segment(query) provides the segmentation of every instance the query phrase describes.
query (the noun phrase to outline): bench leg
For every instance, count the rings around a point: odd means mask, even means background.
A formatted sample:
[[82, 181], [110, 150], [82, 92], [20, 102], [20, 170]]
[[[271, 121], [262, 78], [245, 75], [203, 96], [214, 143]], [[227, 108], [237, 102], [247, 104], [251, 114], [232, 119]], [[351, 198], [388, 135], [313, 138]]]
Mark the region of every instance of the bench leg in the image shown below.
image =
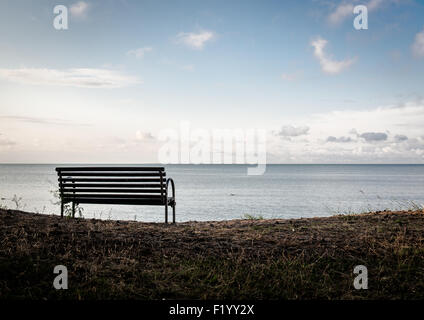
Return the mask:
[[72, 202], [72, 217], [75, 218], [75, 204], [76, 203]]
[[175, 225], [176, 211], [175, 207], [176, 207], [174, 203], [172, 207], [173, 211], [173, 222]]
[[168, 205], [166, 202], [165, 207], [165, 222], [167, 225], [168, 221]]
[[63, 218], [64, 212], [64, 204], [62, 200], [61, 202], [61, 218]]

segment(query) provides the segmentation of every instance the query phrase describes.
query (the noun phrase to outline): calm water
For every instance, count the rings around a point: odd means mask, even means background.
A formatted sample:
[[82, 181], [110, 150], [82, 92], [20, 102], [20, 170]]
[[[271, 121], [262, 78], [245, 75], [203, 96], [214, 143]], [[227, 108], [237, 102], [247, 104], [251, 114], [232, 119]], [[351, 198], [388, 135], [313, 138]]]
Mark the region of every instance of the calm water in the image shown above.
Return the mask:
[[[260, 215], [266, 218], [290, 218], [326, 216], [336, 213], [358, 212], [363, 210], [408, 207], [411, 200], [420, 205], [424, 204], [424, 165], [268, 165], [264, 176], [247, 176], [245, 165], [166, 165], [167, 175], [173, 178], [176, 184], [177, 212], [177, 221], [204, 220], [220, 220], [242, 218], [245, 214]], [[58, 165], [0, 165], [0, 203], [14, 209], [16, 204], [10, 200], [16, 195], [20, 200], [20, 209], [49, 214], [59, 214], [59, 206], [53, 204], [55, 200], [51, 192], [57, 188], [57, 177], [54, 168]], [[164, 221], [164, 207], [83, 205], [85, 218], [117, 219], [145, 221]]]

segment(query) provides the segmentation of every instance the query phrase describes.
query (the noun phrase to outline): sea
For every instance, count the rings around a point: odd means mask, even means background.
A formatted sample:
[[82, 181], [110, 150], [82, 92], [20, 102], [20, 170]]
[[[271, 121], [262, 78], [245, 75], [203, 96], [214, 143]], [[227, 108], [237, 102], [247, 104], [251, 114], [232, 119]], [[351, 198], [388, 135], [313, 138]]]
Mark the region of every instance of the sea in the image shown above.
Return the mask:
[[[424, 206], [424, 165], [301, 165], [267, 165], [265, 174], [257, 176], [247, 174], [248, 165], [165, 165], [167, 176], [174, 179], [176, 187], [176, 214], [177, 222], [195, 221], [210, 221], [251, 218], [297, 218], [330, 216], [337, 214], [349, 214], [371, 211], [416, 209]], [[71, 166], [68, 164], [0, 164], [0, 206], [38, 213], [60, 215], [60, 209], [56, 195], [58, 188], [58, 180], [55, 168], [59, 166]], [[150, 222], [164, 222], [164, 208], [155, 206], [102, 205], [85, 204], [81, 205], [83, 217], [109, 220], [130, 220]], [[72, 166], [85, 166], [82, 164]]]

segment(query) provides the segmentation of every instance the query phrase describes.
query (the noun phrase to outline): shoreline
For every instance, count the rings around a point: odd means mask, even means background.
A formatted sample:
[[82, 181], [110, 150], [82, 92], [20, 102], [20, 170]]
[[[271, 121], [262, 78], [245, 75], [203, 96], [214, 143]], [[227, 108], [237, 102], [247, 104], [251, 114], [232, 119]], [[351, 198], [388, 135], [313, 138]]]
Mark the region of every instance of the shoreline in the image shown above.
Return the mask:
[[[380, 212], [312, 218], [257, 220], [243, 220], [184, 222], [166, 225], [162, 223], [77, 218], [73, 219], [50, 215], [0, 209], [0, 299], [20, 298], [31, 299], [236, 299], [424, 299], [424, 211]], [[56, 290], [51, 286], [54, 278], [53, 269], [57, 265], [64, 265], [68, 268], [69, 290]], [[369, 290], [356, 290], [353, 286], [355, 265], [367, 265], [369, 277]]]

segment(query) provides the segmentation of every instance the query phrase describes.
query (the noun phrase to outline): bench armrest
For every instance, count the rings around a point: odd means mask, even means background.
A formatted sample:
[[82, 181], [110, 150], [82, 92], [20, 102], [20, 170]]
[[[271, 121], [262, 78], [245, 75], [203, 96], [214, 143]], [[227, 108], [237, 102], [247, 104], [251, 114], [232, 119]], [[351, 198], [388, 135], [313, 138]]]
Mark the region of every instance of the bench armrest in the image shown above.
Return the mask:
[[172, 197], [175, 201], [175, 184], [172, 178], [168, 178], [166, 181], [166, 194], [168, 198], [168, 193], [169, 183], [171, 183], [172, 189]]

